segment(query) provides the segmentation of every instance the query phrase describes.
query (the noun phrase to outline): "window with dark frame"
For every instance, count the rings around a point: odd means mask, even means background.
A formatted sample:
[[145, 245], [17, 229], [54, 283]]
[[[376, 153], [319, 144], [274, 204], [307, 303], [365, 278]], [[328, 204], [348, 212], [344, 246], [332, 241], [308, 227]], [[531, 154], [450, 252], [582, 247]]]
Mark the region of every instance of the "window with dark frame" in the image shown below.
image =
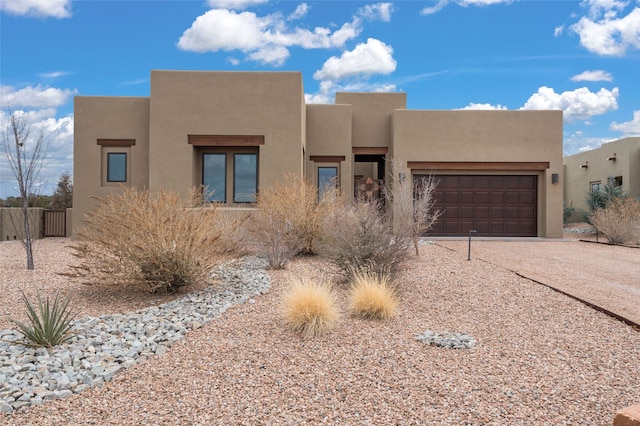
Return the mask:
[[202, 176], [202, 183], [204, 187], [204, 200], [208, 202], [217, 202], [226, 203], [226, 153], [203, 153]]
[[234, 153], [233, 176], [233, 203], [251, 203], [255, 202], [255, 197], [257, 192], [258, 172], [258, 167], [257, 154], [253, 153]]
[[127, 153], [115, 152], [108, 152], [107, 155], [107, 182], [127, 182]]
[[328, 190], [334, 189], [338, 187], [338, 167], [334, 166], [326, 167], [328, 166], [318, 166], [317, 169], [317, 178], [318, 196], [320, 200]]
[[599, 191], [601, 188], [601, 182], [599, 181], [593, 181], [595, 182], [590, 182], [590, 191], [593, 192]]
[[622, 176], [617, 176], [609, 178], [614, 186], [618, 187], [623, 185], [623, 180]]

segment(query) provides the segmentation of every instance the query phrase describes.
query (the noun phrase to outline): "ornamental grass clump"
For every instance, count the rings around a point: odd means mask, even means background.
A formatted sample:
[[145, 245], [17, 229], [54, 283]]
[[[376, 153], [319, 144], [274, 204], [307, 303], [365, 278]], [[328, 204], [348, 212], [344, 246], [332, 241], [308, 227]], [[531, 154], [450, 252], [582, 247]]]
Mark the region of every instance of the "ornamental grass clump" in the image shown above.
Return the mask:
[[78, 233], [79, 241], [70, 246], [73, 255], [81, 260], [79, 264], [70, 266], [71, 271], [64, 274], [87, 284], [133, 286], [145, 289], [152, 293], [161, 292], [172, 293], [185, 286], [209, 282], [210, 269], [219, 260], [222, 253], [227, 254], [229, 246], [221, 243], [221, 233], [230, 226], [221, 226], [219, 212], [211, 205], [203, 205], [201, 191], [195, 188], [189, 194], [179, 194], [169, 191], [149, 192], [128, 187], [103, 198], [96, 198], [97, 206], [85, 216], [84, 226]]
[[18, 326], [18, 331], [32, 343], [26, 345], [33, 346], [42, 346], [50, 348], [62, 344], [69, 340], [73, 336], [70, 332], [75, 314], [73, 314], [69, 308], [70, 297], [61, 300], [57, 293], [53, 303], [51, 303], [48, 296], [44, 301], [38, 292], [37, 298], [37, 307], [34, 306], [22, 292], [22, 297], [27, 309], [26, 313], [28, 318], [28, 323], [11, 320]]
[[351, 287], [349, 291], [350, 309], [354, 316], [366, 319], [372, 319], [385, 320], [390, 318], [395, 315], [399, 303], [397, 294], [394, 287], [385, 275], [377, 274], [369, 270], [363, 270], [354, 273]]
[[335, 325], [339, 316], [336, 304], [336, 297], [333, 291], [326, 285], [312, 280], [308, 278], [299, 278], [294, 281], [284, 295], [282, 305], [282, 310], [285, 324], [288, 328], [304, 337], [310, 337], [322, 335], [332, 329]]

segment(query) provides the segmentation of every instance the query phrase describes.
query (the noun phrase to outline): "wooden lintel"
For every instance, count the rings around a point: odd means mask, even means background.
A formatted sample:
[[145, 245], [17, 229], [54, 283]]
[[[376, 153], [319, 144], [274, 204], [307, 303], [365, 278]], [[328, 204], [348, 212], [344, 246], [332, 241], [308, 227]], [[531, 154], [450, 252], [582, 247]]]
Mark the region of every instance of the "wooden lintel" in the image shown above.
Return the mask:
[[263, 135], [188, 135], [188, 144], [195, 146], [202, 146], [213, 147], [217, 146], [224, 147], [253, 146], [257, 146], [264, 145], [265, 140]]
[[338, 162], [345, 161], [346, 157], [347, 156], [333, 156], [315, 155], [311, 155], [309, 160], [316, 162]]
[[135, 145], [135, 139], [97, 139], [97, 145], [108, 147], [129, 147]]
[[388, 147], [352, 147], [352, 153], [358, 155], [384, 155], [388, 153]]
[[458, 162], [436, 161], [429, 162], [409, 161], [407, 167], [413, 170], [457, 170], [488, 171], [495, 170], [502, 171], [541, 171], [549, 168], [549, 162]]

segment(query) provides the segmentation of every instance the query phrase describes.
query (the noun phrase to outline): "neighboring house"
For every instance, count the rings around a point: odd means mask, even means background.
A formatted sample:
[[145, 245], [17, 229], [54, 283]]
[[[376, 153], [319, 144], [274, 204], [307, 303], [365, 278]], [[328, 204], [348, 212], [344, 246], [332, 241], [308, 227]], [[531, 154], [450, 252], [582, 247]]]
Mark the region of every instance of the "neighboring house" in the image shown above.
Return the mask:
[[389, 158], [402, 162], [398, 174], [411, 180], [430, 173], [438, 176], [437, 207], [446, 210], [433, 234], [441, 235], [467, 235], [470, 229], [477, 229], [478, 235], [562, 237], [562, 185], [558, 183], [562, 168], [562, 111], [446, 111], [406, 110], [406, 93], [336, 93], [335, 105], [305, 104], [302, 75], [297, 72], [251, 72], [151, 71], [150, 97], [75, 97], [74, 196], [73, 233], [82, 225], [82, 216], [94, 206], [93, 196], [104, 196], [122, 186], [185, 191], [194, 186], [206, 185], [210, 191], [205, 198], [231, 209], [250, 208], [256, 192], [291, 172], [323, 185], [335, 178], [342, 192], [351, 195], [361, 192], [378, 196], [380, 187], [389, 170]]
[[588, 210], [585, 200], [589, 191], [595, 190], [606, 184], [610, 178], [616, 186], [621, 185], [628, 195], [635, 198], [640, 198], [640, 137], [630, 137], [603, 144], [599, 148], [568, 156], [564, 158], [564, 206], [573, 207], [575, 211], [568, 221], [582, 221], [582, 211]]

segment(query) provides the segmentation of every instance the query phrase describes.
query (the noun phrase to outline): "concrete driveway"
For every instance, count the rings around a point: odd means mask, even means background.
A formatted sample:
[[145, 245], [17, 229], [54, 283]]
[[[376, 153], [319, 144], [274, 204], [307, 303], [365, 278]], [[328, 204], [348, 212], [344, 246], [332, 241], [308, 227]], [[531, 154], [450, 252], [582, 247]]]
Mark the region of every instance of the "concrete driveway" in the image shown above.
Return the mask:
[[[480, 259], [496, 264], [529, 278], [574, 296], [589, 303], [599, 306], [636, 324], [640, 324], [640, 248], [622, 247], [575, 240], [516, 240], [471, 240], [471, 255], [472, 261]], [[455, 240], [433, 239], [434, 243], [456, 251], [466, 259], [468, 251], [468, 240]]]

